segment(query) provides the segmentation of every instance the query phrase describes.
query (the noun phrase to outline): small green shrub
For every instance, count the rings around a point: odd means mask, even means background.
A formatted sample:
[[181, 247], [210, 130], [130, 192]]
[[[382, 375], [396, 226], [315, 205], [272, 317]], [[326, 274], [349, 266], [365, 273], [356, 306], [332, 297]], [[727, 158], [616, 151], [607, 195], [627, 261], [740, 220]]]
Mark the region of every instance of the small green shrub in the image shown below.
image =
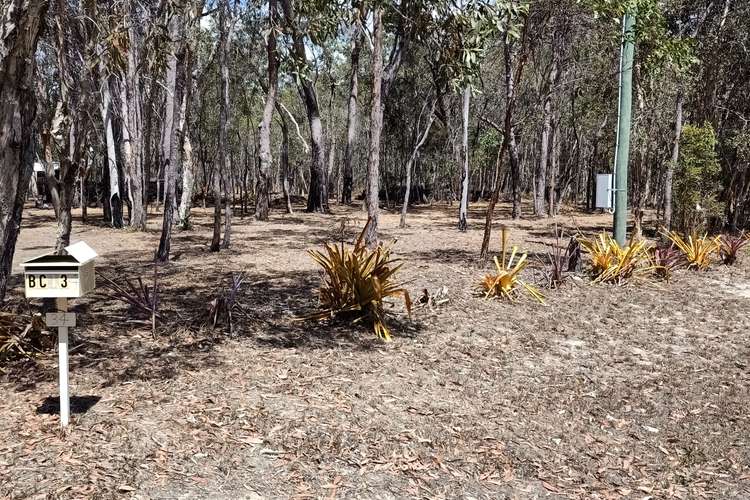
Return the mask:
[[686, 125], [681, 135], [679, 160], [675, 168], [673, 190], [673, 201], [674, 207], [672, 225], [674, 229], [685, 234], [699, 233], [707, 231], [712, 222], [721, 217], [722, 208], [717, 199], [721, 188], [719, 176], [720, 166], [715, 148], [717, 142], [714, 131], [709, 123], [702, 126]]

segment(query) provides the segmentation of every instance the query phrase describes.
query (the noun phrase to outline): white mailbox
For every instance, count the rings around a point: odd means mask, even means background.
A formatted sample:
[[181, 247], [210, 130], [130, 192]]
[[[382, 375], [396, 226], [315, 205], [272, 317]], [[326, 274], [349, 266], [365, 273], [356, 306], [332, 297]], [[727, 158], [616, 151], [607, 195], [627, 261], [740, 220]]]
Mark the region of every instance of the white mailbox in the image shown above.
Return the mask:
[[26, 261], [21, 264], [24, 269], [25, 293], [27, 298], [74, 298], [83, 296], [95, 288], [95, 278], [94, 259], [98, 254], [84, 242], [79, 242], [65, 248], [67, 255], [45, 254]]

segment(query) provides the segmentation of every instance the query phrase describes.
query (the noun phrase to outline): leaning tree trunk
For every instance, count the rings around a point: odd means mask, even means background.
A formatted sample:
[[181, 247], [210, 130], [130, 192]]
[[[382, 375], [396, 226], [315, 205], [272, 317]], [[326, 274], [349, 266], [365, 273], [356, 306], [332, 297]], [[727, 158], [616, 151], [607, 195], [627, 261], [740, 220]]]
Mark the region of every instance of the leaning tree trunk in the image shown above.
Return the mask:
[[47, 2], [30, 0], [5, 0], [0, 8], [0, 92], [0, 303], [4, 300], [8, 278], [10, 274], [16, 242], [20, 227], [24, 203], [33, 167], [33, 151], [32, 124], [37, 110], [34, 95], [35, 52], [38, 38], [44, 21]]
[[[516, 98], [515, 89], [515, 84], [522, 72], [525, 60], [522, 53], [518, 60], [518, 69], [514, 71], [512, 60], [513, 56], [512, 44], [506, 35], [504, 43], [505, 81], [505, 99], [504, 138], [498, 156], [498, 170], [505, 151], [510, 150], [511, 178], [513, 197], [513, 219], [520, 217], [520, 171], [515, 136], [515, 132], [512, 121]], [[480, 252], [480, 259], [485, 260], [488, 255], [494, 210], [499, 198], [499, 193], [503, 183], [498, 180], [487, 208], [483, 240]]]
[[469, 174], [469, 156], [468, 139], [469, 119], [471, 88], [468, 84], [464, 89], [463, 96], [462, 119], [462, 134], [461, 157], [462, 163], [461, 192], [461, 196], [459, 208], [459, 216], [458, 229], [461, 231], [467, 231], [467, 221], [469, 186], [470, 179]]
[[370, 122], [370, 142], [367, 168], [366, 201], [369, 222], [365, 236], [365, 243], [371, 247], [377, 244], [379, 201], [379, 170], [381, 135], [383, 123], [383, 109], [381, 103], [381, 97], [383, 73], [382, 42], [383, 37], [382, 8], [375, 8], [373, 15], [373, 30], [372, 69], [373, 80]]
[[412, 173], [413, 165], [417, 157], [420, 150], [427, 138], [432, 125], [434, 121], [434, 112], [436, 101], [435, 99], [432, 105], [425, 130], [415, 146], [407, 162], [406, 167], [405, 193], [401, 213], [399, 227], [402, 228], [406, 227], [406, 216], [411, 195]]
[[278, 56], [276, 46], [275, 24], [276, 0], [269, 0], [269, 16], [270, 31], [267, 37], [268, 79], [268, 87], [259, 134], [259, 167], [256, 188], [257, 192], [255, 214], [256, 219], [263, 221], [268, 220], [270, 207], [270, 193], [272, 181], [271, 168], [272, 161], [271, 154], [271, 128], [278, 86]]
[[342, 200], [343, 204], [348, 204], [352, 202], [353, 179], [353, 158], [355, 154], [356, 140], [358, 125], [358, 75], [362, 36], [362, 29], [360, 24], [356, 23], [354, 32], [352, 36], [350, 85], [347, 114], [347, 140], [345, 148], [343, 171]]

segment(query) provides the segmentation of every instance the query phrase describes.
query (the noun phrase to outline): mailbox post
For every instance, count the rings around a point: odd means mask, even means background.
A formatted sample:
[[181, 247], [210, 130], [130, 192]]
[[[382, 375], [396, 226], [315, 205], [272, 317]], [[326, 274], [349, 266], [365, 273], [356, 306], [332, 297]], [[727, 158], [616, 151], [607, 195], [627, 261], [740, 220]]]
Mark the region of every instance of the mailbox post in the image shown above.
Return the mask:
[[79, 242], [65, 248], [67, 255], [46, 254], [27, 260], [21, 264], [24, 269], [25, 294], [27, 298], [55, 298], [57, 312], [47, 313], [46, 322], [48, 327], [58, 327], [58, 344], [60, 411], [61, 425], [65, 428], [69, 423], [70, 410], [69, 403], [68, 372], [68, 328], [76, 326], [75, 313], [68, 313], [68, 299], [80, 297], [95, 289], [95, 277], [94, 260], [97, 255], [95, 251], [84, 242]]

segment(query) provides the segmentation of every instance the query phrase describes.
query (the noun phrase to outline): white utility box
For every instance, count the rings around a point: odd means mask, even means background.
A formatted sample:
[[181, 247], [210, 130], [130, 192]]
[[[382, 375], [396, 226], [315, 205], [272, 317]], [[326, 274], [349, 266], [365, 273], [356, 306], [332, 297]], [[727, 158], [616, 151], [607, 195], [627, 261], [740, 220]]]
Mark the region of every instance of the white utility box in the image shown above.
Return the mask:
[[596, 193], [595, 204], [596, 208], [609, 209], [614, 209], [614, 186], [613, 182], [614, 178], [612, 174], [597, 174], [596, 181]]
[[27, 260], [21, 264], [24, 270], [25, 293], [27, 298], [74, 298], [81, 297], [95, 289], [95, 275], [94, 260], [98, 254], [84, 242], [79, 242], [65, 248], [67, 255], [46, 254]]

